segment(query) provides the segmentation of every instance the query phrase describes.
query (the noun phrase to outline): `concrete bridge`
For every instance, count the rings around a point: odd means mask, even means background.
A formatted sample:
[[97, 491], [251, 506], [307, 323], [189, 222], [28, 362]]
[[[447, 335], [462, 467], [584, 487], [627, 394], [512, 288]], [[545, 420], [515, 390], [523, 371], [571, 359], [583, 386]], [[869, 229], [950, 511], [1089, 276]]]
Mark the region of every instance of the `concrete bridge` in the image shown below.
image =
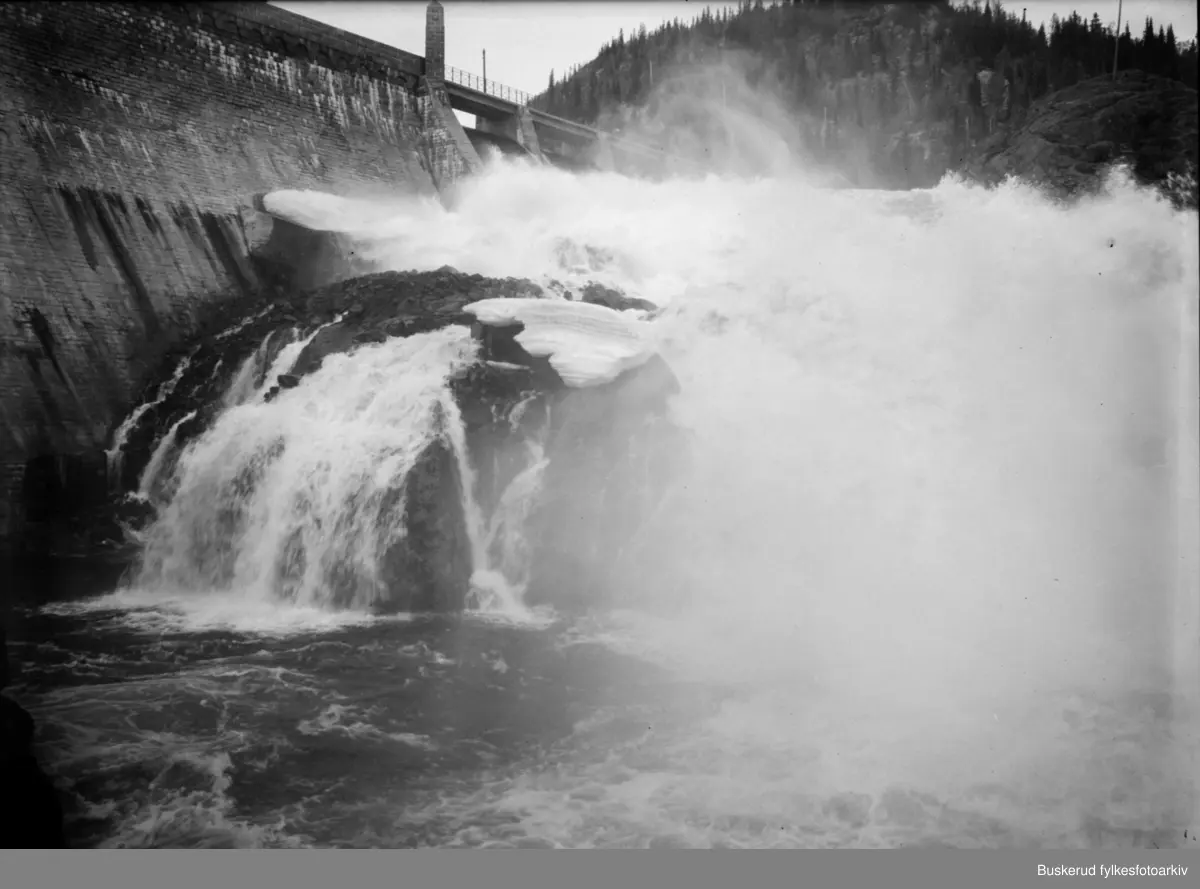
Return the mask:
[[[522, 153], [542, 161], [573, 169], [594, 168], [634, 173], [661, 173], [672, 160], [662, 150], [626, 139], [618, 139], [588, 126], [564, 119], [530, 107], [533, 95], [445, 65], [445, 27], [444, 10], [439, 0], [431, 0], [427, 7], [425, 56], [421, 61], [425, 88], [454, 110], [474, 115], [477, 121], [475, 129], [462, 128], [471, 149], [470, 164], [479, 163], [478, 150], [489, 143], [505, 153]], [[455, 124], [447, 120], [446, 124], [453, 129]]]

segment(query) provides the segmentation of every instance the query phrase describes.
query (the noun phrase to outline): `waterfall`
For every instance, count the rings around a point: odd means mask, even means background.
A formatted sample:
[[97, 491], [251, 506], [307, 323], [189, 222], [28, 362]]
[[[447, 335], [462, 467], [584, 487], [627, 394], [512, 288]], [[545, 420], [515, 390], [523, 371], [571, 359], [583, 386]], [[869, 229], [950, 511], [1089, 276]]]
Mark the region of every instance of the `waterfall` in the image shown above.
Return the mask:
[[264, 338], [259, 345], [242, 363], [233, 377], [222, 400], [223, 408], [228, 409], [242, 404], [248, 401], [256, 390], [265, 364], [269, 346], [276, 331], [271, 331]]
[[[292, 370], [303, 351], [318, 335], [321, 331], [341, 321], [343, 314], [338, 314], [333, 320], [320, 325], [306, 336], [295, 338], [282, 347], [256, 391], [259, 396], [265, 395], [268, 390], [276, 384], [279, 376], [288, 373]], [[290, 334], [295, 337], [295, 330]]]
[[195, 350], [184, 357], [176, 367], [171, 377], [158, 386], [153, 399], [138, 406], [124, 419], [114, 434], [112, 446], [106, 451], [107, 476], [111, 489], [120, 486], [120, 476], [123, 466], [123, 450], [130, 434], [146, 412], [162, 403], [174, 390], [188, 367]]
[[[449, 328], [359, 348], [352, 353], [331, 355], [296, 388], [284, 390], [271, 402], [251, 399], [220, 412], [212, 427], [188, 445], [176, 462], [173, 494], [148, 530], [137, 586], [185, 594], [228, 592], [262, 601], [283, 597], [305, 606], [370, 609], [384, 600], [383, 559], [391, 545], [405, 537], [403, 485], [409, 472], [439, 432], [449, 437], [458, 457], [468, 503], [473, 501], [470, 465], [462, 445], [461, 418], [448, 390], [450, 376], [474, 360], [475, 346], [466, 327]], [[473, 552], [481, 552], [482, 533], [476, 507], [468, 511]], [[448, 422], [437, 423], [439, 405]]]
[[227, 329], [217, 334], [213, 339], [217, 341], [221, 341], [239, 332], [252, 323], [264, 317], [270, 312], [272, 307], [268, 306], [254, 315], [243, 319]]
[[138, 495], [141, 499], [150, 500], [155, 484], [158, 480], [166, 460], [174, 446], [177, 432], [182, 425], [196, 416], [198, 410], [192, 410], [171, 425], [167, 432], [158, 443], [149, 461], [144, 469], [139, 482]]
[[526, 522], [540, 492], [545, 470], [549, 462], [544, 445], [539, 441], [529, 441], [527, 445], [530, 462], [506, 487], [488, 525], [485, 543], [485, 551], [489, 564], [494, 565], [506, 580], [519, 602], [528, 585], [530, 569], [530, 556], [526, 531]]
[[222, 404], [227, 409], [265, 395], [268, 390], [276, 384], [278, 376], [290, 372], [303, 351], [323, 329], [339, 322], [343, 316], [339, 314], [331, 321], [318, 326], [306, 336], [297, 338], [297, 331], [293, 328], [288, 329], [285, 334], [289, 339], [279, 350], [273, 360], [267, 365], [270, 349], [278, 331], [269, 332], [257, 349], [243, 361], [228, 388]]
[[[448, 393], [443, 402], [446, 436], [453, 452], [461, 481], [464, 512], [472, 557], [471, 593], [467, 605], [476, 610], [518, 616], [526, 613], [522, 598], [528, 571], [521, 559], [523, 552], [513, 538], [520, 533], [520, 524], [528, 510], [528, 495], [536, 492], [536, 478], [540, 478], [541, 464], [537, 463], [513, 480], [505, 491], [490, 524], [480, 507], [476, 494], [476, 474], [471, 463], [461, 412], [453, 398]], [[498, 553], [494, 544], [500, 531], [504, 533]], [[498, 563], [493, 561], [493, 554], [498, 554]]]

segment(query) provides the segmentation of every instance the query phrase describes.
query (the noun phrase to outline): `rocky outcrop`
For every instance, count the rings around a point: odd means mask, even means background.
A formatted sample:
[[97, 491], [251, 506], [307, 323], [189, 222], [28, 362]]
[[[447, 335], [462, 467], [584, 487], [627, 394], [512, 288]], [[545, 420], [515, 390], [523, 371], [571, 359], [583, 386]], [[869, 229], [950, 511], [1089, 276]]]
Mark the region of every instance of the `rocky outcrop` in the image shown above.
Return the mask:
[[[0, 816], [0, 849], [42, 849], [65, 848], [63, 809], [55, 787], [40, 767], [34, 752], [35, 723], [31, 715], [15, 701], [0, 693]], [[8, 674], [7, 648], [2, 628], [0, 628], [0, 692], [7, 688]]]
[[[180, 448], [212, 424], [236, 375], [254, 366], [253, 383], [267, 400], [298, 386], [333, 354], [350, 352], [395, 337], [408, 337], [454, 324], [470, 326], [478, 343], [478, 360], [449, 381], [460, 413], [475, 479], [474, 496], [485, 515], [496, 509], [506, 488], [530, 465], [530, 445], [542, 448], [546, 462], [541, 492], [527, 520], [530, 560], [531, 601], [572, 607], [613, 601], [620, 571], [629, 565], [641, 521], [651, 512], [669, 475], [679, 438], [666, 416], [667, 403], [679, 384], [663, 360], [655, 357], [606, 384], [578, 390], [567, 386], [546, 358], [529, 355], [518, 341], [522, 323], [494, 327], [479, 323], [464, 308], [479, 301], [542, 297], [541, 287], [522, 279], [493, 280], [445, 269], [426, 273], [383, 273], [350, 279], [276, 301], [265, 310], [189, 346], [189, 362], [172, 391], [146, 412], [144, 423], [129, 436], [125, 457], [127, 490], [146, 465], [156, 438], [172, 427]], [[375, 602], [380, 611], [452, 611], [462, 609], [474, 567], [456, 456], [443, 437], [434, 437], [381, 514], [403, 508], [405, 533], [382, 555], [381, 576], [387, 594]], [[264, 374], [285, 343], [324, 324], [272, 387]], [[134, 527], [153, 519], [154, 509], [117, 497], [122, 522]], [[336, 576], [331, 581], [331, 601], [348, 606], [356, 597], [353, 577], [340, 589]], [[589, 290], [590, 302], [623, 306], [621, 292], [599, 287]], [[166, 364], [158, 380], [170, 379], [179, 365]], [[114, 514], [103, 527], [117, 527]]]
[[1172, 195], [1182, 203], [1197, 207], [1197, 92], [1176, 81], [1132, 70], [1119, 73], [1116, 79], [1108, 76], [1093, 78], [1051, 94], [1033, 104], [1023, 116], [981, 143], [962, 171], [969, 176], [993, 185], [1011, 174], [1036, 182], [1063, 196], [1089, 191], [1098, 185], [1105, 170], [1115, 163], [1126, 162], [1140, 182], [1171, 187], [1173, 177], [1193, 177], [1190, 183]]

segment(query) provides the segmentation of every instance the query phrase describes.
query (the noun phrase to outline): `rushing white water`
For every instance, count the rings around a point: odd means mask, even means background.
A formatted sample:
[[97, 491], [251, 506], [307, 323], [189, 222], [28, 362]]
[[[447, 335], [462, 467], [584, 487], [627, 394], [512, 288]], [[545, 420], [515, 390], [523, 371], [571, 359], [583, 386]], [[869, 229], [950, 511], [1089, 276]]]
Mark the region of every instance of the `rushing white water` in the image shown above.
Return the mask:
[[453, 397], [447, 391], [440, 402], [444, 418], [444, 433], [453, 452], [463, 491], [464, 518], [472, 556], [471, 598], [473, 606], [481, 610], [520, 616], [524, 611], [520, 598], [520, 591], [514, 588], [502, 573], [490, 568], [486, 519], [479, 504], [475, 491], [477, 480], [471, 461], [460, 410]]
[[140, 478], [138, 489], [138, 493], [141, 498], [149, 500], [159, 479], [163, 467], [175, 446], [176, 434], [182, 425], [196, 416], [198, 410], [192, 410], [173, 423], [157, 444]]
[[272, 307], [268, 306], [254, 315], [243, 319], [225, 330], [215, 335], [214, 340], [221, 341], [239, 332], [247, 326], [255, 321], [260, 319], [270, 312]]
[[149, 534], [142, 584], [179, 592], [224, 590], [249, 599], [272, 600], [282, 595], [303, 606], [319, 606], [329, 598], [334, 572], [350, 579], [354, 604], [367, 608], [380, 596], [379, 560], [386, 545], [403, 532], [401, 504], [388, 507], [385, 496], [399, 485], [434, 433], [434, 405], [440, 401], [450, 373], [471, 355], [471, 342], [464, 330], [456, 329], [360, 349], [353, 356], [333, 355], [297, 389], [284, 390], [273, 402], [247, 402], [223, 412], [212, 428], [181, 453], [176, 469], [178, 490]]
[[244, 359], [228, 385], [222, 399], [222, 408], [227, 409], [243, 404], [252, 399], [265, 379], [265, 369], [270, 345], [277, 332], [271, 330], [255, 350]]
[[278, 377], [291, 371], [303, 351], [319, 334], [324, 329], [339, 322], [343, 316], [339, 314], [331, 321], [318, 326], [305, 336], [299, 338], [295, 329], [289, 332], [290, 340], [279, 351], [254, 394], [259, 397], [264, 396], [269, 389], [277, 384]]
[[304, 608], [329, 604], [336, 583], [350, 586], [347, 604], [369, 609], [382, 596], [381, 559], [388, 545], [404, 535], [403, 502], [394, 496], [417, 458], [439, 430], [439, 410], [467, 483], [469, 526], [478, 568], [486, 569], [483, 533], [472, 493], [473, 477], [462, 440], [461, 420], [447, 386], [449, 375], [472, 359], [474, 347], [465, 328], [449, 328], [438, 332], [361, 348], [350, 355], [331, 356], [297, 388], [283, 391], [271, 403], [251, 401], [224, 411], [212, 428], [182, 451], [175, 468], [176, 492], [146, 536], [145, 564], [138, 586], [169, 594], [224, 593], [263, 603], [284, 598]]
[[[741, 696], [671, 754], [679, 761], [711, 762], [724, 778], [664, 773], [657, 782], [623, 789], [734, 810], [787, 787], [881, 793], [898, 778], [955, 799], [998, 784], [1021, 798], [1027, 828], [1038, 836], [1100, 813], [1109, 825], [1175, 824], [1197, 814], [1195, 728], [1198, 666], [1196, 543], [1198, 218], [1115, 175], [1106, 194], [1065, 206], [1015, 182], [991, 191], [950, 180], [925, 192], [891, 193], [816, 189], [798, 171], [757, 180], [708, 179], [654, 184], [503, 164], [462, 186], [453, 208], [416, 216], [408, 206], [377, 228], [371, 259], [396, 266], [606, 283], [671, 307], [654, 328], [683, 389], [673, 408], [695, 447], [638, 586], [649, 611], [664, 588], [686, 589], [691, 607], [663, 618], [629, 614], [622, 641], [694, 680], [739, 688]], [[784, 756], [794, 765], [785, 780], [754, 772], [754, 753]], [[562, 244], [587, 245], [606, 260], [580, 270]], [[996, 813], [1017, 803], [994, 794], [978, 804]]]
[[146, 412], [160, 404], [172, 393], [189, 365], [192, 355], [190, 354], [180, 361], [170, 378], [159, 385], [152, 400], [136, 407], [123, 421], [114, 434], [112, 445], [106, 452], [107, 472], [110, 486], [119, 485], [121, 472], [123, 465], [123, 450], [129, 435]]

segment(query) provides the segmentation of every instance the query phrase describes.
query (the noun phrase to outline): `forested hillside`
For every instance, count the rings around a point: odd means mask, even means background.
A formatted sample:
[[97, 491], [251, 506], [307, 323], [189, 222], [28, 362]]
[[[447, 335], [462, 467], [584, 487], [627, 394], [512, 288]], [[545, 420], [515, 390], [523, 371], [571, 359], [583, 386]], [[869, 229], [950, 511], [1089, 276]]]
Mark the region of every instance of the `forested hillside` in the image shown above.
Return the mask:
[[1030, 105], [1045, 95], [1096, 76], [1111, 75], [1115, 50], [1118, 70], [1133, 68], [1196, 88], [1197, 54], [1195, 39], [1182, 43], [1169, 26], [1164, 29], [1149, 21], [1123, 24], [1120, 39], [1097, 16], [1053, 19], [1050, 29], [1036, 28], [997, 3], [954, 5], [944, 2], [882, 4], [813, 0], [783, 3], [754, 0], [718, 15], [706, 10], [690, 24], [676, 20], [655, 31], [617, 35], [594, 60], [559, 79], [551, 72], [549, 88], [534, 101], [536, 108], [610, 130], [634, 131], [682, 154], [702, 149], [714, 163], [756, 165], [768, 162], [771, 146], [785, 145], [863, 185], [918, 186], [934, 184], [946, 170], [960, 168], [979, 144], [1005, 125], [1019, 124]]

